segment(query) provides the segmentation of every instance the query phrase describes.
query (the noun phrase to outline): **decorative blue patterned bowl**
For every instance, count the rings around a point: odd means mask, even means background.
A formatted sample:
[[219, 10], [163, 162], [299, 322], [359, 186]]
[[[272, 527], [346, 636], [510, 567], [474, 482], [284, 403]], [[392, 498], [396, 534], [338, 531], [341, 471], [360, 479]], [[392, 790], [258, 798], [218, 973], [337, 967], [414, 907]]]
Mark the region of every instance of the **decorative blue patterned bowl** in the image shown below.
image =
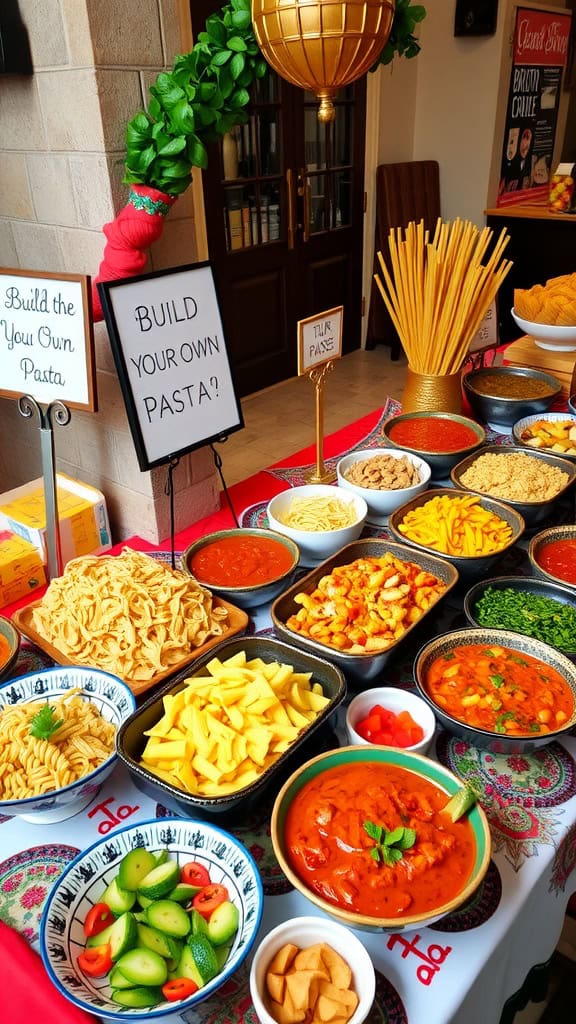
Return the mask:
[[[136, 704], [134, 696], [126, 684], [115, 676], [101, 670], [77, 666], [49, 668], [13, 679], [0, 686], [0, 709], [22, 703], [38, 703], [38, 708], [77, 689], [84, 700], [92, 702], [98, 709], [103, 718], [115, 725], [117, 731], [124, 720], [134, 712]], [[114, 748], [108, 758], [89, 774], [61, 788], [30, 797], [14, 799], [0, 799], [0, 813], [23, 818], [34, 823], [47, 824], [71, 817], [83, 809], [93, 798], [112, 771], [116, 761], [116, 753]]]
[[[65, 870], [56, 882], [46, 902], [40, 928], [40, 946], [43, 963], [52, 982], [62, 994], [78, 1007], [107, 1020], [184, 1020], [180, 1015], [215, 993], [236, 971], [249, 953], [258, 933], [263, 909], [263, 888], [256, 864], [246, 848], [230, 834], [211, 824], [195, 820], [178, 818], [162, 818], [120, 828], [81, 853]], [[179, 862], [196, 861], [206, 867], [213, 883], [226, 885], [230, 899], [240, 910], [239, 924], [227, 959], [220, 973], [193, 995], [178, 1002], [163, 1002], [153, 1007], [133, 1010], [121, 1007], [111, 999], [111, 989], [107, 977], [89, 978], [78, 968], [77, 957], [84, 951], [86, 940], [83, 929], [83, 922], [89, 909], [100, 900], [107, 886], [117, 874], [120, 861], [130, 850], [143, 846], [153, 852], [167, 850], [170, 858]]]

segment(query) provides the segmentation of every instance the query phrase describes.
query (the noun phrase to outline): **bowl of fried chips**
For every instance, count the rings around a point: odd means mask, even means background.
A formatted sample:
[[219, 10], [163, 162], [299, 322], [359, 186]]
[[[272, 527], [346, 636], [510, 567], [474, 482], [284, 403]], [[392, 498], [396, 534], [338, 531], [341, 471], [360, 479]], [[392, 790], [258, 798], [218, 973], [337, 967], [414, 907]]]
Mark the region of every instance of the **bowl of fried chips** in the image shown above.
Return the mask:
[[135, 711], [135, 699], [129, 688], [119, 679], [108, 673], [85, 667], [54, 667], [13, 679], [0, 686], [0, 814], [20, 817], [33, 823], [46, 824], [66, 819], [78, 813], [91, 801], [116, 764], [115, 742], [119, 727]]
[[13, 617], [19, 629], [58, 663], [86, 665], [108, 671], [124, 680], [136, 696], [168, 678], [212, 646], [244, 630], [248, 621], [246, 613], [218, 597], [181, 570], [171, 569], [167, 562], [127, 547], [118, 555], [86, 556], [69, 561], [62, 575], [53, 579], [43, 597], [16, 612]]
[[513, 308], [510, 312], [517, 324], [525, 334], [530, 335], [539, 348], [552, 351], [576, 351], [576, 323], [569, 325], [542, 323], [525, 319]]

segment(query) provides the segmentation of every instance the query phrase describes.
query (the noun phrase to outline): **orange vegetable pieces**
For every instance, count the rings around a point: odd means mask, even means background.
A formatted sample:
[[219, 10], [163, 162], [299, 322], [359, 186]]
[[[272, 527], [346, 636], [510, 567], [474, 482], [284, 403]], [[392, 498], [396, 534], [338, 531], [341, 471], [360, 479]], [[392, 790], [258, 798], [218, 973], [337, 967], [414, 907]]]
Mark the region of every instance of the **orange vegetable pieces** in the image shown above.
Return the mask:
[[352, 973], [347, 961], [327, 943], [318, 943], [304, 949], [299, 949], [292, 944], [287, 944], [280, 949], [268, 966], [266, 974], [266, 988], [269, 998], [267, 1008], [278, 1024], [346, 1024], [358, 1006], [358, 998], [352, 986]]

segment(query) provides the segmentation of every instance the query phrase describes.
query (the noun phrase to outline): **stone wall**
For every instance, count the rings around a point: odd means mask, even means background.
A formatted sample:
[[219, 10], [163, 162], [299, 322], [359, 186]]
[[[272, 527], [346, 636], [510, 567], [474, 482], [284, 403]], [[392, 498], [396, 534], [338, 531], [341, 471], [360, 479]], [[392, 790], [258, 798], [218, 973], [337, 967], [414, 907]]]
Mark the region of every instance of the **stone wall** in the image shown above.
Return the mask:
[[[147, 101], [148, 88], [162, 68], [171, 66], [176, 55], [189, 49], [190, 24], [181, 22], [186, 6], [174, 0], [18, 0], [29, 35], [34, 69], [33, 76], [0, 75], [0, 266], [95, 276], [104, 250], [103, 224], [111, 220], [126, 201], [128, 190], [122, 185], [125, 126]], [[71, 424], [54, 432], [58, 469], [99, 488], [106, 496], [115, 542], [136, 533], [155, 543], [169, 534], [169, 511], [164, 489], [166, 469], [141, 474], [138, 466], [105, 325], [94, 325], [99, 412], [94, 415], [73, 410]], [[0, 398], [0, 492], [41, 475], [39, 439], [36, 422], [22, 420], [15, 401]], [[183, 459], [175, 474], [177, 531], [211, 512], [219, 505], [218, 479], [209, 449], [203, 449]], [[198, 237], [202, 238], [202, 225], [196, 230], [192, 188], [174, 204], [161, 238], [150, 251], [149, 270], [184, 264], [198, 260]]]

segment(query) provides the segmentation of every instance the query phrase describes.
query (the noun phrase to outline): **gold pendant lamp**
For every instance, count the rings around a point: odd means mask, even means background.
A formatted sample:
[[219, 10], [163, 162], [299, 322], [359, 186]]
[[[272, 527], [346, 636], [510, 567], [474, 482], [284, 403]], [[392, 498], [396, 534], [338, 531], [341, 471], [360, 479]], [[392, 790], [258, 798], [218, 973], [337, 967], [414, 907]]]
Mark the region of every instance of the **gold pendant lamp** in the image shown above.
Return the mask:
[[318, 119], [323, 122], [333, 121], [335, 113], [332, 100], [338, 89], [362, 77], [377, 61], [389, 37], [395, 9], [395, 0], [252, 0], [252, 21], [256, 39], [265, 59], [280, 76], [295, 85], [313, 91], [320, 100]]

